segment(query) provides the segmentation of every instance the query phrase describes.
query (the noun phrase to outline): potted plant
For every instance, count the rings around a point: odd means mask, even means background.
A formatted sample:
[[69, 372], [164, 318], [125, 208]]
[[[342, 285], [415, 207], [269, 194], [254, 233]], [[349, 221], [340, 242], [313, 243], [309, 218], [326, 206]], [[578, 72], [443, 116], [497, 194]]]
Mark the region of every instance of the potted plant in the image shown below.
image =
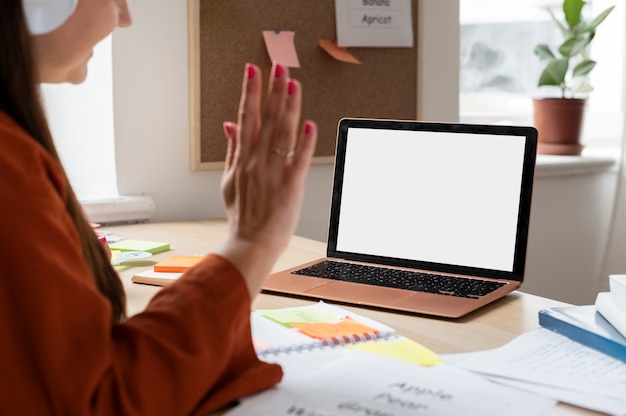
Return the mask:
[[581, 153], [583, 147], [580, 142], [582, 123], [587, 96], [593, 89], [587, 77], [596, 65], [589, 55], [589, 46], [595, 36], [596, 29], [612, 11], [614, 6], [608, 8], [592, 19], [585, 21], [581, 12], [586, 3], [584, 0], [562, 0], [563, 21], [548, 8], [551, 17], [562, 33], [563, 42], [555, 51], [546, 44], [538, 44], [533, 51], [545, 64], [538, 83], [538, 87], [547, 86], [557, 87], [560, 91], [560, 97], [550, 98], [537, 98], [533, 100], [534, 116], [534, 123], [539, 133], [539, 152], [546, 154], [558, 154], [577, 155]]

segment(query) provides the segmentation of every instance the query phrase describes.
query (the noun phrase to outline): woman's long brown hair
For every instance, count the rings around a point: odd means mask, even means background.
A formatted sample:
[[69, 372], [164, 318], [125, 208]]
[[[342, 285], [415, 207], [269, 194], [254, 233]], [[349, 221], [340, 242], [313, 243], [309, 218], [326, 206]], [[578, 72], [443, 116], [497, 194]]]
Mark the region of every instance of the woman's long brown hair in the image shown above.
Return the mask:
[[[41, 101], [36, 65], [34, 60], [30, 34], [27, 29], [21, 0], [2, 1], [0, 13], [0, 109], [11, 117], [40, 144], [47, 150], [54, 159], [61, 163], [50, 132]], [[125, 318], [125, 293], [121, 280], [109, 260], [108, 255], [88, 222], [64, 172], [68, 191], [66, 202], [66, 209], [75, 225], [81, 240], [84, 257], [91, 271], [98, 289], [111, 303], [113, 321], [118, 322]]]

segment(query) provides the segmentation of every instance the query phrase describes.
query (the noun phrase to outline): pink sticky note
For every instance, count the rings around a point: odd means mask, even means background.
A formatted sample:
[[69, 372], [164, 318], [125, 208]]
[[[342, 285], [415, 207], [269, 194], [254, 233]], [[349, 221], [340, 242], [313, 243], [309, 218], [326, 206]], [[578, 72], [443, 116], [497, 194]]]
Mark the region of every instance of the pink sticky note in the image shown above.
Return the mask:
[[343, 62], [358, 64], [362, 63], [352, 55], [348, 51], [346, 47], [339, 47], [336, 41], [325, 39], [320, 39], [318, 42], [319, 46], [327, 52], [331, 56], [337, 60]]
[[263, 31], [263, 35], [267, 50], [270, 58], [273, 63], [279, 63], [288, 67], [295, 68], [299, 68], [300, 66], [294, 42], [295, 32], [291, 31], [284, 31]]

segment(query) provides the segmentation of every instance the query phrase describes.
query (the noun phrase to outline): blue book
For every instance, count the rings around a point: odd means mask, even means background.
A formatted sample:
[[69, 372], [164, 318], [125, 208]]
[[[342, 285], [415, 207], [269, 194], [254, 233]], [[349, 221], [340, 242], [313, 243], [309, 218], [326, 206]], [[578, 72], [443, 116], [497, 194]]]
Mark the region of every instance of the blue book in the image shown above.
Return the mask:
[[595, 349], [620, 360], [626, 362], [626, 338], [619, 333], [597, 310], [594, 304], [584, 306], [571, 306], [547, 308], [539, 311], [539, 324], [543, 327], [563, 335], [573, 340], [591, 348]]

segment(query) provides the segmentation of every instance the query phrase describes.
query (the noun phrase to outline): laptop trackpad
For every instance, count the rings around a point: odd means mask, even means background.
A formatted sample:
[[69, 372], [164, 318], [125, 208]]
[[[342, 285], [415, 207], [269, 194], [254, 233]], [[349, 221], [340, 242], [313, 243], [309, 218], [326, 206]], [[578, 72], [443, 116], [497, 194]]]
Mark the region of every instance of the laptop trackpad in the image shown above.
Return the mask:
[[356, 304], [379, 305], [385, 305], [389, 306], [407, 299], [412, 296], [411, 292], [390, 288], [344, 282], [334, 282], [306, 291], [306, 294], [318, 296], [327, 299], [332, 299], [344, 302], [352, 302]]

